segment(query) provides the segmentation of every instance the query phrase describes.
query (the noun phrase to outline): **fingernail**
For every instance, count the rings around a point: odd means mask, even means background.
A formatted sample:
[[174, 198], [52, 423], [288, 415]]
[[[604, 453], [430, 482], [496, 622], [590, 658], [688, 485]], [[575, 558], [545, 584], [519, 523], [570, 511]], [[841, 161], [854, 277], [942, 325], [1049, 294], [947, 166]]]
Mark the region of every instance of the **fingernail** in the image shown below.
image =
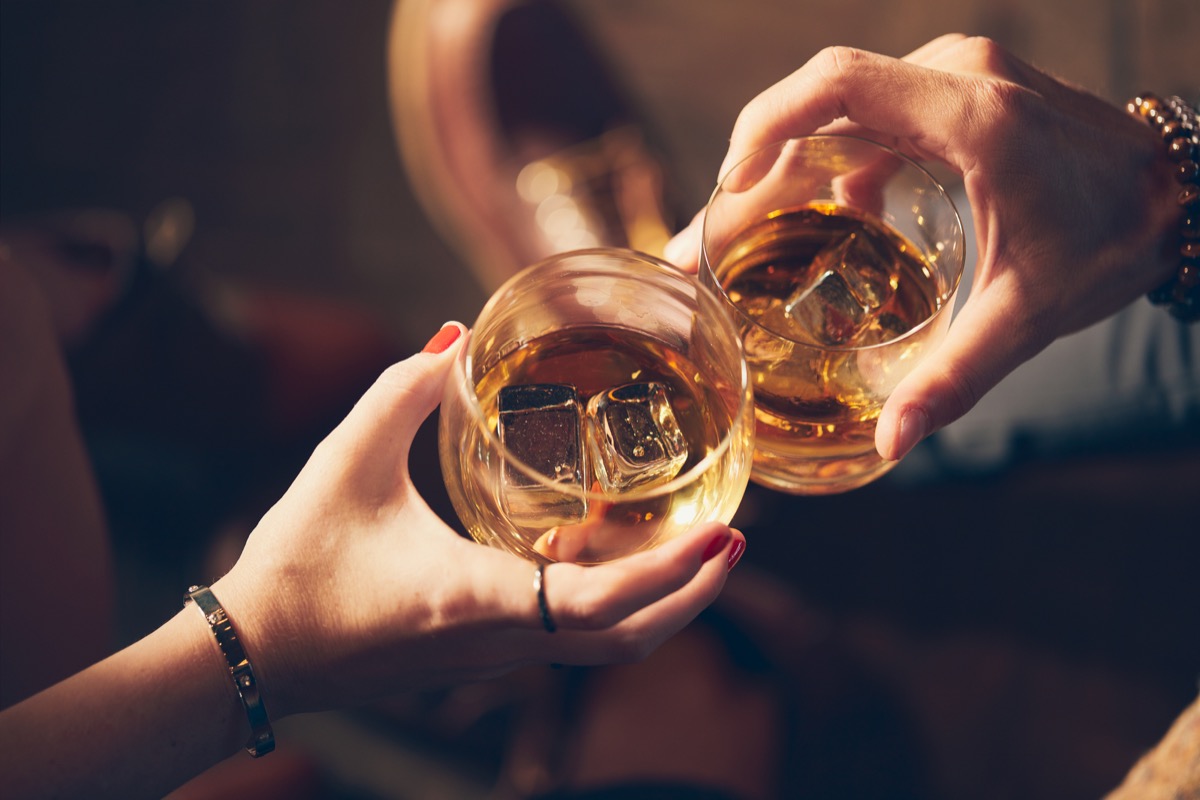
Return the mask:
[[926, 412], [920, 408], [910, 408], [903, 413], [900, 420], [897, 435], [894, 441], [895, 448], [893, 460], [900, 460], [927, 435], [929, 428], [929, 421]]
[[734, 542], [729, 555], [727, 563], [727, 570], [732, 570], [736, 565], [744, 553], [746, 546], [745, 538], [735, 537]]
[[422, 350], [423, 353], [438, 354], [442, 353], [458, 339], [461, 334], [461, 328], [452, 322], [447, 322], [429, 341]]
[[713, 557], [718, 553], [722, 551], [731, 538], [731, 532], [725, 531], [713, 538], [702, 553], [702, 562], [705, 562]]

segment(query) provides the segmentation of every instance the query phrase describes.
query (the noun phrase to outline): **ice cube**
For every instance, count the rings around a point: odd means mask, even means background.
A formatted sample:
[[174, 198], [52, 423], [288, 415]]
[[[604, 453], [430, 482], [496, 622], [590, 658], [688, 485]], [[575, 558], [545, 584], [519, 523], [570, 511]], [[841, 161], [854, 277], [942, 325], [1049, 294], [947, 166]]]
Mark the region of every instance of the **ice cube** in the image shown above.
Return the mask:
[[811, 273], [815, 277], [812, 282], [800, 286], [785, 302], [785, 312], [796, 332], [802, 337], [821, 345], [836, 346], [853, 343], [856, 337], [870, 325], [875, 315], [891, 298], [894, 290], [895, 266], [891, 259], [883, 255], [872, 241], [870, 235], [861, 230], [849, 234], [836, 243], [826, 247], [814, 258]]
[[676, 476], [687, 459], [686, 441], [673, 413], [665, 385], [655, 382], [639, 382], [613, 388], [593, 396], [588, 404], [585, 424], [589, 451], [596, 478], [605, 492], [612, 493], [666, 482]]
[[517, 468], [506, 458], [501, 467], [501, 499], [510, 521], [518, 525], [543, 528], [581, 521], [587, 514], [586, 498], [582, 491], [587, 479], [582, 440], [582, 411], [575, 387], [557, 384], [503, 386], [498, 395], [499, 420], [498, 435], [507, 452], [550, 482], [549, 486]]
[[913, 326], [909, 324], [902, 318], [896, 314], [884, 313], [878, 315], [872, 322], [869, 329], [860, 338], [866, 342], [872, 344], [892, 341], [899, 338], [908, 332]]

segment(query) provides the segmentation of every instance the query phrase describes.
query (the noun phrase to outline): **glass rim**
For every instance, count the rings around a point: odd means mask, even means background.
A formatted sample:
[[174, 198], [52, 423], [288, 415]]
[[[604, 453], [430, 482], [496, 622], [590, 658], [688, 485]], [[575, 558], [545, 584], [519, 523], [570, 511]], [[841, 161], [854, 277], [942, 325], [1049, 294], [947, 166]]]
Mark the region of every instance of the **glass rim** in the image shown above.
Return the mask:
[[[890, 347], [918, 334], [933, 324], [952, 303], [960, 286], [965, 270], [965, 231], [958, 209], [943, 185], [922, 165], [892, 147], [864, 137], [845, 134], [812, 134], [775, 140], [749, 153], [721, 175], [705, 206], [705, 214], [701, 230], [699, 268], [709, 276], [717, 294], [727, 307], [743, 321], [773, 337], [806, 349], [842, 353], [859, 353]], [[955, 225], [960, 264], [949, 287], [939, 298], [939, 305], [928, 317], [899, 335], [881, 342], [861, 345], [824, 345], [791, 337], [767, 327], [748, 315], [731, 299], [712, 269], [708, 243], [708, 212], [731, 174], [752, 159], [769, 150], [782, 148], [792, 142], [821, 140], [860, 142], [897, 157], [905, 166], [915, 169], [927, 179], [951, 210]]]
[[[753, 403], [751, 377], [741, 340], [729, 317], [721, 313], [724, 304], [694, 276], [683, 272], [666, 261], [644, 252], [619, 247], [598, 247], [567, 251], [553, 255], [523, 269], [504, 282], [484, 305], [451, 367], [450, 380], [456, 391], [464, 396], [470, 424], [482, 432], [487, 446], [537, 484], [553, 491], [583, 498], [602, 501], [610, 495], [590, 487], [577, 489], [554, 482], [511, 453], [490, 426], [471, 379], [475, 360], [471, 352], [475, 330], [486, 316], [496, 313], [500, 298], [518, 283], [558, 265], [562, 261], [600, 255], [643, 266], [683, 287], [708, 296], [719, 317], [718, 324], [728, 325], [729, 340], [736, 351], [738, 367], [737, 404], [731, 411], [731, 424], [715, 447], [693, 466], [665, 483], [646, 489], [635, 488], [621, 494], [622, 501], [633, 501], [670, 495], [708, 470], [726, 454], [739, 427], [752, 424], [745, 411]], [[598, 327], [621, 328], [615, 324], [597, 323]]]

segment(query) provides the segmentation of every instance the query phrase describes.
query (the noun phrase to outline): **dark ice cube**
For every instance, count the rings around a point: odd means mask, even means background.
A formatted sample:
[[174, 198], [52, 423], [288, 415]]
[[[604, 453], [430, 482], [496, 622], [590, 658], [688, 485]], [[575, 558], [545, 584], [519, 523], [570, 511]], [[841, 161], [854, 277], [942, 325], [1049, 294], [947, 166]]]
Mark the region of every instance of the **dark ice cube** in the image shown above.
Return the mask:
[[501, 498], [510, 520], [516, 524], [531, 527], [550, 527], [582, 520], [587, 513], [584, 493], [586, 474], [582, 442], [582, 409], [574, 386], [553, 384], [506, 386], [499, 391], [498, 402], [499, 414], [498, 435], [507, 452], [551, 484], [537, 480], [514, 466], [508, 458], [503, 461], [501, 476]]

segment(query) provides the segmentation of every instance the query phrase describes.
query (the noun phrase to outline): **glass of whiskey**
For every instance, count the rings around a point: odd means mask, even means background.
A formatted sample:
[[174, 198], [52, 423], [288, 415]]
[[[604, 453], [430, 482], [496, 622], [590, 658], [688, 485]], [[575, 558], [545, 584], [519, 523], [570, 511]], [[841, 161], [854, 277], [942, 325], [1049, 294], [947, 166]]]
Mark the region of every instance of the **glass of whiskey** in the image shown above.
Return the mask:
[[700, 267], [701, 281], [721, 297], [733, 312], [752, 376], [756, 438], [752, 481], [793, 494], [831, 494], [857, 488], [878, 478], [894, 466], [876, 453], [874, 440], [877, 418], [892, 389], [945, 337], [963, 269], [965, 244], [961, 221], [952, 200], [935, 178], [918, 164], [886, 146], [851, 136], [815, 135], [776, 142], [747, 157], [724, 174], [706, 209]]
[[750, 474], [754, 432], [750, 380], [737, 329], [722, 300], [691, 277], [650, 256], [630, 250], [601, 248], [562, 253], [528, 268], [507, 281], [485, 305], [453, 367], [439, 414], [439, 450], [443, 476], [456, 512], [473, 538], [538, 562], [602, 563], [652, 547], [704, 521], [729, 521], [744, 493]]

